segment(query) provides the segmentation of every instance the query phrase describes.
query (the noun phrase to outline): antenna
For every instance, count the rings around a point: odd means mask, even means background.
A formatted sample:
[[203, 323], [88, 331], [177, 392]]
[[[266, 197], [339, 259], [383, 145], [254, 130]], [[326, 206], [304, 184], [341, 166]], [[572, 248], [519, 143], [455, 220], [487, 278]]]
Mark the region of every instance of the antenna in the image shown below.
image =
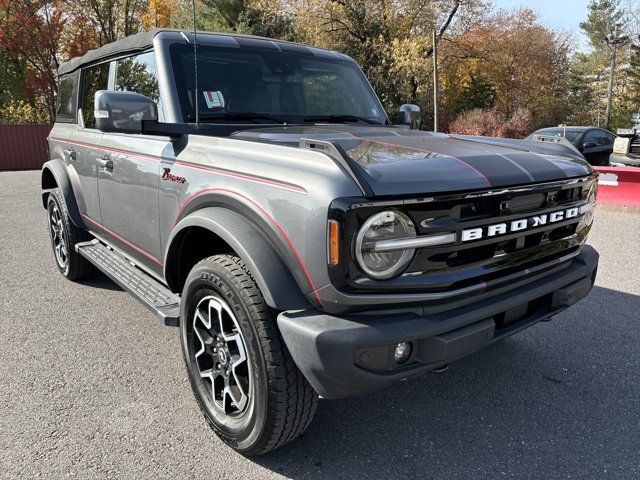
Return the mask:
[[198, 74], [198, 49], [197, 38], [196, 15], [196, 0], [192, 0], [193, 20], [193, 26], [194, 48], [194, 59], [195, 93], [195, 114], [196, 126], [199, 127], [200, 115], [199, 111]]

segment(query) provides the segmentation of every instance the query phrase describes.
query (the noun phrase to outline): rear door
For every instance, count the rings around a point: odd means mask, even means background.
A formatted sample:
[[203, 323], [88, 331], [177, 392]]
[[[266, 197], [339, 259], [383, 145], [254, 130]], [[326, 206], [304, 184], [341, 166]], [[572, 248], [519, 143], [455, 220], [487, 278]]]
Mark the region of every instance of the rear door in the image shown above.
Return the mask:
[[50, 158], [62, 160], [70, 173], [72, 179], [77, 177], [72, 173], [76, 168], [76, 163], [77, 159], [75, 147], [67, 142], [70, 136], [73, 137], [77, 128], [77, 104], [80, 72], [76, 71], [69, 74], [59, 76], [58, 81], [58, 88], [56, 102], [56, 116], [55, 123], [48, 137], [49, 144]]
[[102, 133], [96, 129], [94, 114], [94, 94], [99, 90], [107, 88], [109, 76], [109, 63], [103, 63], [82, 69], [81, 74], [80, 105], [77, 130], [68, 137], [68, 148], [67, 155], [70, 159], [70, 165], [76, 169], [80, 191], [76, 193], [81, 214], [87, 226], [97, 233], [102, 233], [98, 186], [98, 167], [96, 159], [98, 146]]
[[[102, 164], [98, 176], [101, 216], [105, 232], [112, 243], [142, 265], [158, 274], [162, 273], [162, 267], [158, 221], [158, 188], [162, 157], [167, 149], [174, 152], [169, 138], [165, 137], [111, 133], [106, 133], [102, 136], [97, 160]], [[116, 90], [126, 90], [142, 94], [159, 103], [160, 99], [155, 56], [152, 51], [117, 60], [113, 64], [112, 83], [109, 87]], [[162, 120], [162, 106], [159, 104], [159, 115]]]

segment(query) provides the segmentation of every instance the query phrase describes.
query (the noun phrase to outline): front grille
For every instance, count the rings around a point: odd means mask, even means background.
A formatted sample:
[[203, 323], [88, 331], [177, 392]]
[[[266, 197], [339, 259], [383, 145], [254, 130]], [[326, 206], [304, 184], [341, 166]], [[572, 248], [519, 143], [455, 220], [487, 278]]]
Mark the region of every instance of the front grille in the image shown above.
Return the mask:
[[546, 214], [580, 207], [584, 202], [594, 178], [573, 180], [498, 191], [491, 191], [468, 194], [443, 195], [439, 197], [404, 200], [400, 208], [411, 217], [420, 235], [456, 232], [457, 241], [453, 244], [418, 249], [412, 262], [403, 275], [387, 281], [374, 281], [363, 274], [353, 260], [354, 233], [369, 215], [384, 208], [394, 208], [390, 205], [384, 207], [369, 205], [359, 206], [346, 214], [345, 225], [346, 232], [344, 252], [349, 251], [351, 259], [348, 265], [330, 271], [332, 282], [345, 291], [390, 292], [410, 292], [447, 291], [480, 284], [499, 284], [501, 279], [510, 278], [523, 272], [536, 270], [578, 251], [588, 232], [588, 228], [579, 229], [581, 215], [524, 230], [493, 236], [484, 235], [481, 239], [464, 242], [460, 239], [462, 230], [481, 227], [485, 233], [488, 226]]

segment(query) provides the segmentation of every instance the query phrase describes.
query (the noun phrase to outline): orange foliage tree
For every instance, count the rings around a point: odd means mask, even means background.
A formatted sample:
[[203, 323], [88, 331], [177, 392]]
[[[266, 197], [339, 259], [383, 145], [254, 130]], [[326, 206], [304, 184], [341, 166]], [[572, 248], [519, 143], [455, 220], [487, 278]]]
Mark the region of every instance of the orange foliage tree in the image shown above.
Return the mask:
[[167, 27], [171, 26], [172, 14], [177, 8], [178, 4], [177, 0], [149, 0], [145, 11], [142, 15], [142, 24], [145, 29], [163, 27]]
[[55, 113], [56, 71], [60, 61], [61, 39], [65, 21], [59, 1], [27, 0], [0, 0], [0, 7], [5, 13], [0, 30], [0, 49], [8, 55], [18, 57], [26, 64], [21, 94], [38, 107], [46, 109], [46, 116], [51, 121], [54, 117]]
[[[460, 105], [466, 105], [468, 109], [493, 107], [502, 114], [510, 116], [519, 109], [529, 109], [535, 120], [535, 126], [556, 124], [561, 121], [566, 113], [567, 72], [570, 52], [571, 38], [540, 25], [534, 12], [528, 9], [518, 9], [511, 11], [501, 11], [479, 21], [461, 35], [449, 37], [442, 46], [443, 110], [452, 114], [459, 113]], [[465, 102], [473, 86], [474, 76], [486, 83], [487, 94], [490, 105], [469, 105]]]

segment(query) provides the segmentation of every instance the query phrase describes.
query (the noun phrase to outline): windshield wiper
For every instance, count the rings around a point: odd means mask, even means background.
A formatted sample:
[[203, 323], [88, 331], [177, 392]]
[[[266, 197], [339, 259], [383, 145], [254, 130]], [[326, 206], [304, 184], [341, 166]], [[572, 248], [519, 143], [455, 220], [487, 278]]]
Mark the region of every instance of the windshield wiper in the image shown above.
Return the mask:
[[[276, 123], [280, 123], [284, 124], [288, 122], [281, 118], [269, 114], [265, 114], [248, 112], [244, 112], [240, 113], [200, 113], [199, 118], [202, 120], [214, 120], [218, 119], [223, 120], [270, 120]], [[188, 121], [193, 121], [197, 118], [195, 114], [190, 114], [186, 117]]]
[[379, 125], [384, 125], [377, 121], [364, 117], [356, 116], [354, 115], [342, 114], [339, 115], [323, 115], [307, 116], [303, 118], [303, 121], [308, 122], [320, 122], [324, 121], [329, 122], [364, 122], [368, 124]]

